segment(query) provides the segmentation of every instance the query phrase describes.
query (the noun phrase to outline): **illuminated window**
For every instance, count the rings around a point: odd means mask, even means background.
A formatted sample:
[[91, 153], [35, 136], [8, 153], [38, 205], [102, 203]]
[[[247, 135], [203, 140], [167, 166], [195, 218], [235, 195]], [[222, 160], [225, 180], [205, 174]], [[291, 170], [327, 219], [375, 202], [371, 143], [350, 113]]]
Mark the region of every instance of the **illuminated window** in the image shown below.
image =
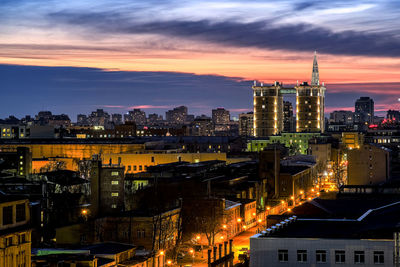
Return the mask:
[[114, 185], [118, 185], [119, 183], [119, 181], [112, 181], [112, 183], [110, 184]]
[[111, 195], [113, 197], [118, 197], [119, 195], [119, 193], [117, 192], [112, 192]]
[[114, 209], [118, 207], [117, 206], [116, 204], [112, 204], [111, 207], [112, 208]]
[[117, 171], [113, 171], [111, 174], [111, 176], [118, 176], [119, 174], [119, 172]]

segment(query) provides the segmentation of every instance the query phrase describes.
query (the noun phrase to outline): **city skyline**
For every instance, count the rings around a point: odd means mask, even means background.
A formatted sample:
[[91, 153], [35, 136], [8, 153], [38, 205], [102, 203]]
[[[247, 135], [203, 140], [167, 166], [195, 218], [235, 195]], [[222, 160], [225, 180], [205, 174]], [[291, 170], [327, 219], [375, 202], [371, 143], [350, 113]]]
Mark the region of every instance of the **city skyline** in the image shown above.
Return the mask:
[[[293, 0], [276, 3], [254, 1], [243, 3], [236, 1], [181, 2], [169, 1], [149, 1], [137, 3], [120, 0], [111, 6], [105, 1], [70, 1], [66, 4], [39, 0], [33, 1], [15, 1], [3, 1], [0, 8], [4, 16], [0, 19], [3, 25], [0, 34], [0, 77], [3, 89], [8, 92], [4, 98], [6, 114], [0, 114], [3, 117], [13, 114], [20, 116], [47, 109], [59, 113], [66, 113], [74, 117], [78, 113], [87, 113], [96, 108], [109, 108], [110, 113], [124, 113], [132, 107], [141, 107], [149, 113], [163, 113], [174, 106], [185, 105], [195, 114], [210, 113], [212, 108], [221, 107], [231, 110], [233, 115], [252, 110], [250, 85], [254, 79], [271, 84], [276, 80], [288, 84], [311, 80], [312, 52], [317, 49], [320, 66], [320, 79], [327, 84], [326, 113], [339, 109], [352, 110], [354, 101], [361, 96], [370, 96], [375, 100], [377, 113], [389, 109], [399, 109], [400, 63], [398, 16], [400, 12], [400, 5], [394, 1], [359, 1], [351, 4], [345, 1], [315, 1], [311, 3]], [[386, 16], [375, 16], [381, 12]]]

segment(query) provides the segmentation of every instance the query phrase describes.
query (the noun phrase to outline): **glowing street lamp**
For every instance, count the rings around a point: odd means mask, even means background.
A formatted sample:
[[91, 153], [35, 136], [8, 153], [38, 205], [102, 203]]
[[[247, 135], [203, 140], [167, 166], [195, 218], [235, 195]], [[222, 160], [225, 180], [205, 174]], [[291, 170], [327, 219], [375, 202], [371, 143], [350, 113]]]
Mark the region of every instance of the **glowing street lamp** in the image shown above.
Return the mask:
[[159, 253], [161, 254], [159, 255], [164, 255], [164, 251], [161, 250]]
[[200, 240], [201, 237], [199, 236], [201, 235], [197, 235], [196, 238], [198, 240]]
[[225, 223], [223, 226], [224, 229], [227, 229], [227, 225]]
[[241, 222], [241, 218], [238, 218], [237, 221], [239, 224]]
[[305, 193], [304, 192], [302, 189], [300, 192], [301, 195]]
[[172, 265], [172, 260], [167, 260], [167, 265]]
[[262, 221], [262, 219], [258, 219], [258, 223], [261, 223]]

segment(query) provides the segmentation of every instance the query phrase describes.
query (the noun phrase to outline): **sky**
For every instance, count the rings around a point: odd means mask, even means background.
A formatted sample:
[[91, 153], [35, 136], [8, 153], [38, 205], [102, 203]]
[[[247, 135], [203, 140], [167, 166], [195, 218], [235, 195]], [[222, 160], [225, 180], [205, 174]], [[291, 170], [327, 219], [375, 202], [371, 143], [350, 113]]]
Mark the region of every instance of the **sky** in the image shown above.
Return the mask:
[[396, 0], [364, 1], [332, 0], [301, 1], [297, 0], [262, 1], [223, 1], [149, 0], [143, 1], [121, 0], [108, 1], [102, 0], [0, 0], [0, 88], [3, 102], [0, 117], [14, 114], [20, 117], [46, 109], [59, 113], [68, 113], [74, 121], [77, 113], [88, 113], [97, 108], [103, 108], [110, 112], [124, 113], [133, 108], [142, 108], [148, 113], [154, 112], [164, 114], [165, 110], [181, 105], [187, 105], [191, 114], [210, 114], [212, 108], [223, 107], [231, 110], [233, 114], [250, 111], [252, 107], [251, 85], [253, 80], [272, 83], [276, 80], [288, 84], [310, 80], [313, 54], [317, 50], [320, 70], [320, 78], [327, 86], [326, 113], [338, 109], [352, 110], [356, 99], [361, 96], [371, 96], [375, 101], [376, 110], [380, 116], [389, 108], [400, 109], [400, 22], [400, 2]]

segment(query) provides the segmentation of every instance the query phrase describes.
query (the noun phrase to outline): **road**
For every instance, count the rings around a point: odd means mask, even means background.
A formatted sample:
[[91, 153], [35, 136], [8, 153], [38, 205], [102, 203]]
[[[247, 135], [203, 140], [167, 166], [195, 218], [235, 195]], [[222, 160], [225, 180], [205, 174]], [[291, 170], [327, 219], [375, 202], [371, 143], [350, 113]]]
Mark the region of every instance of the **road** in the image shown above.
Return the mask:
[[[238, 255], [243, 252], [239, 251], [244, 248], [250, 249], [250, 237], [256, 234], [257, 230], [257, 227], [253, 227], [233, 238], [233, 249], [235, 258], [234, 263], [238, 263]], [[178, 263], [176, 266], [190, 266], [203, 267], [207, 267], [207, 249], [204, 249], [202, 253], [197, 251], [194, 259], [189, 257], [187, 257], [180, 261]]]

